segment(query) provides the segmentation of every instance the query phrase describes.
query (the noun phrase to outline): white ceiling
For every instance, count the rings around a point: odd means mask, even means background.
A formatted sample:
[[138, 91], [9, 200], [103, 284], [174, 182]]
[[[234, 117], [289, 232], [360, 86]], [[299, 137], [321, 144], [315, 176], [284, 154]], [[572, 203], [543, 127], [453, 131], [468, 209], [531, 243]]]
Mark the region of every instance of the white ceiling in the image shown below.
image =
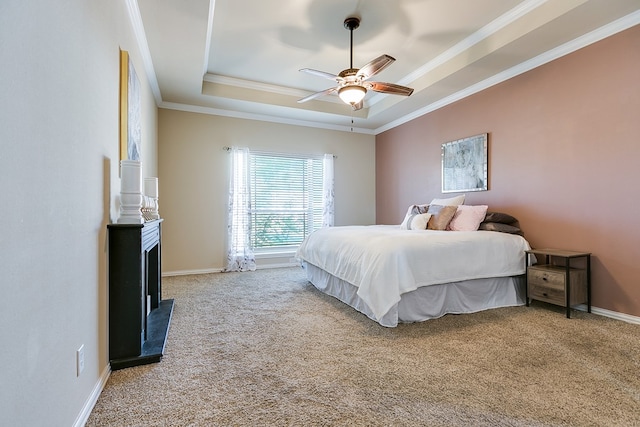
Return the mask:
[[[128, 0], [148, 74], [160, 107], [239, 117], [376, 134], [443, 106], [620, 31], [640, 23], [640, 0], [136, 0]], [[416, 89], [410, 97], [368, 92], [363, 110], [354, 112], [336, 96], [326, 96], [301, 104], [297, 100], [312, 93], [334, 86], [334, 82], [312, 75], [299, 72], [299, 68], [310, 68], [336, 74], [349, 66], [349, 32], [342, 24], [349, 15], [361, 17], [360, 27], [353, 32], [353, 64], [356, 69], [382, 54], [392, 55], [397, 61], [370, 80], [406, 85]]]

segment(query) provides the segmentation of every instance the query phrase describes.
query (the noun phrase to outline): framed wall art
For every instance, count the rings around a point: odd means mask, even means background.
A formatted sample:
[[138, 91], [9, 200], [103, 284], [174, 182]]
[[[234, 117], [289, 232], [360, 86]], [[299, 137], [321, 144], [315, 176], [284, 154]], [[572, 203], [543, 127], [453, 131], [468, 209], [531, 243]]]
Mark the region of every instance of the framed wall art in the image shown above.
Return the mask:
[[487, 165], [488, 153], [488, 134], [486, 133], [444, 143], [441, 145], [442, 167], [442, 193], [478, 191], [488, 191], [488, 169]]
[[127, 51], [120, 50], [120, 160], [140, 160], [141, 134], [141, 97], [140, 84], [132, 62]]

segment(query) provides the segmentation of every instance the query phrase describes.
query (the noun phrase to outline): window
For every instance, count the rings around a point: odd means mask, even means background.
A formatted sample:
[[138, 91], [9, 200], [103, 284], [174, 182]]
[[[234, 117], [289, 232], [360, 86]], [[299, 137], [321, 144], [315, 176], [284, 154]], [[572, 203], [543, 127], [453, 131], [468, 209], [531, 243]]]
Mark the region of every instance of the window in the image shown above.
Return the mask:
[[308, 156], [258, 152], [251, 151], [249, 157], [250, 208], [249, 213], [251, 227], [250, 244], [257, 253], [281, 250], [285, 251], [295, 249], [309, 233], [323, 226], [323, 156]]
[[229, 184], [227, 267], [222, 271], [252, 271], [256, 269], [256, 252], [273, 256], [280, 256], [294, 251], [306, 236], [316, 229], [334, 224], [333, 155], [307, 156], [258, 152], [251, 152], [248, 148], [230, 147], [231, 156]]

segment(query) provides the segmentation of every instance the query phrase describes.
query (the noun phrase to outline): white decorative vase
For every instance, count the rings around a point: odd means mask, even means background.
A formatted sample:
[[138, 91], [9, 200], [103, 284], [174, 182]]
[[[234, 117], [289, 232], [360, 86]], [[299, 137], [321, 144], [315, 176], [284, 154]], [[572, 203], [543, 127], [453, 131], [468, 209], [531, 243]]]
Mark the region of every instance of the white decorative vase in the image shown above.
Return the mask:
[[158, 178], [156, 177], [151, 177], [149, 178], [145, 178], [144, 181], [144, 192], [146, 196], [153, 198], [158, 198]]
[[140, 161], [128, 160], [121, 160], [121, 178], [120, 213], [117, 223], [122, 224], [140, 224], [144, 223], [144, 219], [141, 210], [143, 204], [142, 185], [142, 169]]
[[158, 199], [158, 178], [156, 177], [144, 178], [144, 192], [145, 196], [149, 199], [149, 205], [145, 211], [144, 215], [146, 219], [153, 220], [160, 218], [158, 210], [159, 210]]

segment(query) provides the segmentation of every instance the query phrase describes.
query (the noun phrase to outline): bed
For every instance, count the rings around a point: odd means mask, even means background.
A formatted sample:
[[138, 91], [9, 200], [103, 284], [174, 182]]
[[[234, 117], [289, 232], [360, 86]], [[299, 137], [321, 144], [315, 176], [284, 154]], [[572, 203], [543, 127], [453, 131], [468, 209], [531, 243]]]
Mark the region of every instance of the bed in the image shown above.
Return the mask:
[[384, 326], [395, 327], [400, 322], [417, 322], [440, 317], [446, 314], [471, 313], [493, 308], [521, 305], [525, 303], [524, 277], [525, 271], [525, 253], [530, 247], [525, 238], [518, 233], [502, 232], [491, 226], [481, 227], [481, 221], [470, 231], [454, 231], [447, 226], [442, 229], [427, 229], [421, 224], [415, 229], [394, 225], [348, 226], [323, 228], [312, 233], [303, 241], [296, 255], [306, 272], [308, 280], [318, 289], [342, 301]]

